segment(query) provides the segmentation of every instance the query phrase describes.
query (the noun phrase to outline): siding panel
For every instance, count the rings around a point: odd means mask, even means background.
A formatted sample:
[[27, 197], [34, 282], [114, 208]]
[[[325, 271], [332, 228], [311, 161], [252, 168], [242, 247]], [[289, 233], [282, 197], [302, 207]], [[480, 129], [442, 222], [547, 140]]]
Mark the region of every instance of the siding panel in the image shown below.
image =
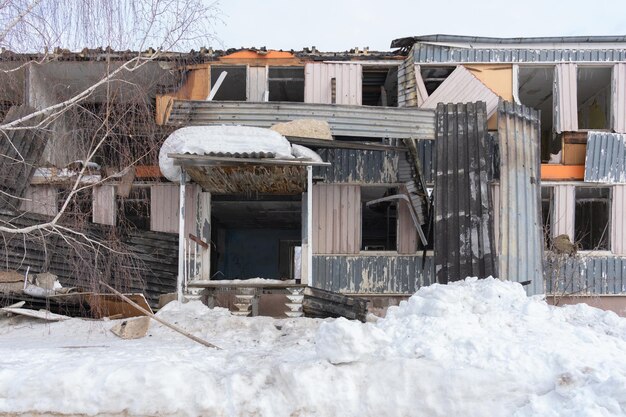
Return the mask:
[[568, 63], [556, 65], [555, 71], [554, 84], [555, 112], [554, 110], [554, 127], [557, 133], [573, 131], [578, 131], [577, 78], [577, 68], [576, 64]]
[[552, 236], [555, 237], [562, 234], [567, 234], [572, 242], [574, 242], [574, 234], [575, 226], [574, 222], [575, 196], [575, 187], [572, 185], [556, 185], [553, 187], [554, 191], [554, 208], [552, 224]]
[[612, 183], [626, 183], [626, 134], [602, 132], [588, 132], [585, 166], [585, 173], [584, 178], [585, 182]]
[[362, 105], [362, 78], [361, 65], [352, 63], [340, 64], [318, 63], [307, 63], [305, 66], [305, 103], [332, 104], [332, 94], [331, 79], [336, 78], [336, 104]]
[[613, 121], [612, 125], [615, 132], [626, 134], [626, 63], [617, 63], [613, 69], [613, 104], [612, 115]]
[[249, 67], [248, 69], [247, 100], [253, 102], [264, 102], [264, 94], [268, 89], [268, 80], [267, 67], [263, 66], [261, 67]]
[[358, 253], [360, 249], [361, 205], [360, 198], [360, 187], [355, 185], [327, 184], [316, 184], [313, 188], [313, 203], [314, 207], [313, 218], [313, 254], [337, 254]]
[[612, 227], [611, 234], [611, 249], [613, 253], [621, 255], [626, 255], [626, 185], [617, 185], [613, 187], [611, 223]]
[[23, 199], [20, 204], [20, 210], [33, 213], [51, 216], [58, 214], [58, 206], [57, 202], [58, 196], [56, 187], [47, 185], [34, 186], [30, 185], [26, 188]]
[[94, 186], [92, 195], [93, 207], [92, 211], [94, 223], [115, 226], [116, 224], [116, 219], [117, 211], [115, 186], [111, 185]]

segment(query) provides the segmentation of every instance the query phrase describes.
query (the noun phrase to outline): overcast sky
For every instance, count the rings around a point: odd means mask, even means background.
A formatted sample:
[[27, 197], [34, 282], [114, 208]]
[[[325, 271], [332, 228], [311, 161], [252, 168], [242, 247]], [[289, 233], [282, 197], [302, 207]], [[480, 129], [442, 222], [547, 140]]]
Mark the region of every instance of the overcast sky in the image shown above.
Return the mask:
[[603, 35], [626, 35], [626, 0], [526, 0], [522, 1], [460, 0], [306, 0], [220, 0], [223, 24], [218, 24], [215, 29], [221, 44], [213, 46], [217, 48], [260, 47], [265, 46], [271, 49], [299, 50], [306, 46], [316, 46], [319, 50], [332, 51], [343, 51], [357, 46], [361, 48], [367, 46], [372, 50], [388, 50], [391, 40], [402, 37], [439, 33], [449, 34], [504, 37], [533, 36]]

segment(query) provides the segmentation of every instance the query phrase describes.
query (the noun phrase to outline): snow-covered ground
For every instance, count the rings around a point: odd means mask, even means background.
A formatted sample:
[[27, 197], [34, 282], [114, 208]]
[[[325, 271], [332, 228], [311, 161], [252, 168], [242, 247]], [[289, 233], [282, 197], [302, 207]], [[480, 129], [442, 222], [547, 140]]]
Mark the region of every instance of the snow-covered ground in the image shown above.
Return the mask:
[[365, 324], [341, 320], [238, 318], [221, 309], [210, 310], [196, 301], [185, 304], [171, 303], [158, 314], [224, 349], [208, 349], [152, 321], [149, 336], [135, 340], [121, 340], [107, 330], [116, 322], [73, 320], [56, 323], [42, 323], [22, 319], [0, 320], [0, 413], [45, 413], [93, 415], [300, 416], [626, 416], [626, 319], [583, 305], [555, 308], [536, 298], [527, 298], [521, 286], [510, 282], [469, 279], [453, 285], [425, 287], [399, 307], [390, 309], [387, 318]]

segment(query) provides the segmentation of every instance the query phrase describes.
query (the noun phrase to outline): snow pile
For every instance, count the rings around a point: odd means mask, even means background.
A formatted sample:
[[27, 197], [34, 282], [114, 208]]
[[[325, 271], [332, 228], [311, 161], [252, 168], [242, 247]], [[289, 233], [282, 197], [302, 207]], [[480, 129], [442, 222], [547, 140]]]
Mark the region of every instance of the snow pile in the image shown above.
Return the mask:
[[114, 415], [319, 416], [534, 416], [624, 416], [626, 412], [626, 319], [583, 305], [554, 308], [535, 298], [527, 298], [521, 285], [492, 279], [478, 281], [470, 279], [449, 286], [435, 285], [424, 289], [372, 325], [344, 320], [239, 318], [220, 308], [212, 310], [198, 302], [168, 304], [157, 315], [224, 349], [208, 349], [152, 321], [148, 336], [135, 340], [121, 340], [108, 331], [117, 321], [89, 321], [74, 319], [59, 323], [41, 323], [23, 319], [0, 320], [0, 413]]
[[322, 161], [316, 153], [303, 147], [296, 149], [296, 154], [292, 153], [292, 147], [289, 141], [279, 133], [269, 129], [243, 126], [191, 126], [176, 130], [164, 141], [159, 154], [159, 165], [162, 174], [170, 181], [180, 181], [180, 167], [174, 165], [173, 160], [166, 155], [170, 153], [201, 155], [216, 154], [222, 156], [231, 156], [235, 157], [245, 154], [273, 154], [275, 158], [286, 159], [303, 158], [315, 161]]

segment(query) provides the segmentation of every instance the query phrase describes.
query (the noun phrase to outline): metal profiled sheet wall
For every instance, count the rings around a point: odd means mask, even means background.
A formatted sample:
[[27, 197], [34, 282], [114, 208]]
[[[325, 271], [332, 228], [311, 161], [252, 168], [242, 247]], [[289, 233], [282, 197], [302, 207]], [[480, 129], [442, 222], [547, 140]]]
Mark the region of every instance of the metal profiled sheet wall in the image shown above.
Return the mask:
[[326, 182], [341, 183], [365, 183], [369, 184], [380, 183], [394, 183], [398, 182], [398, 174], [399, 152], [393, 151], [355, 150], [351, 149], [331, 148], [322, 148], [317, 151], [323, 161], [330, 162], [331, 166], [319, 167], [313, 167], [315, 177], [322, 177]]
[[578, 124], [577, 83], [577, 68], [576, 64], [570, 63], [556, 64], [553, 90], [555, 99], [554, 124], [554, 128], [558, 133], [578, 130]]
[[599, 132], [588, 132], [586, 153], [584, 182], [610, 183], [626, 183], [626, 134]]
[[610, 234], [612, 242], [611, 243], [611, 249], [614, 254], [626, 255], [626, 185], [621, 184], [613, 186], [613, 191], [611, 205], [612, 214], [611, 221], [612, 229]]
[[[150, 204], [150, 224], [151, 231], [171, 233], [178, 233], [179, 225], [179, 185], [175, 184], [164, 184], [160, 185], [151, 185], [150, 190], [151, 201]], [[195, 184], [186, 184], [185, 203], [185, 221], [186, 234], [189, 233], [195, 234], [195, 221], [197, 213], [197, 196], [201, 189]]]
[[574, 242], [574, 235], [575, 225], [574, 221], [575, 207], [575, 187], [572, 185], [560, 185], [553, 185], [554, 195], [554, 205], [551, 228], [553, 237], [566, 234], [570, 237], [570, 241]]
[[615, 132], [620, 133], [626, 133], [626, 63], [618, 63], [613, 68], [613, 102], [612, 117], [613, 121], [612, 125]]
[[538, 111], [513, 103], [501, 101], [498, 108], [498, 131], [500, 154], [500, 227], [499, 274], [500, 278], [520, 282], [531, 281], [526, 287], [528, 294], [537, 294], [544, 293], [543, 267], [543, 235], [541, 217], [540, 152], [540, 116]]
[[439, 104], [437, 110], [436, 164], [434, 249], [435, 271], [438, 282], [444, 283], [463, 279], [469, 276], [485, 277], [496, 274], [495, 265], [495, 252], [493, 244], [492, 215], [488, 194], [488, 169], [489, 159], [493, 156], [488, 153], [487, 112], [485, 103], [481, 102], [474, 104]]
[[335, 86], [336, 104], [357, 105], [362, 105], [362, 69], [360, 64], [354, 63], [307, 63], [305, 66], [305, 103], [311, 103], [332, 104], [332, 84], [331, 79], [335, 78], [336, 82]]
[[547, 256], [546, 261], [545, 276], [547, 294], [566, 295], [570, 294], [577, 295], [586, 295], [590, 294], [601, 295], [626, 294], [626, 257], [612, 256], [602, 257], [598, 256], [580, 257]]
[[354, 254], [360, 252], [361, 242], [361, 190], [359, 185], [333, 184], [316, 184], [313, 188], [313, 254]]
[[[435, 160], [435, 140], [419, 140], [417, 143], [417, 149], [422, 169], [422, 175], [428, 186], [434, 184], [435, 172], [434, 164]], [[398, 178], [400, 182], [406, 182], [413, 179], [414, 164], [409, 159], [409, 153], [400, 154], [398, 165]]]
[[352, 294], [372, 294], [411, 295], [421, 287], [434, 283], [433, 264], [432, 256], [426, 257], [424, 263], [422, 256], [388, 255], [338, 256], [327, 256], [315, 255], [313, 259], [313, 271], [316, 287], [326, 290]]

